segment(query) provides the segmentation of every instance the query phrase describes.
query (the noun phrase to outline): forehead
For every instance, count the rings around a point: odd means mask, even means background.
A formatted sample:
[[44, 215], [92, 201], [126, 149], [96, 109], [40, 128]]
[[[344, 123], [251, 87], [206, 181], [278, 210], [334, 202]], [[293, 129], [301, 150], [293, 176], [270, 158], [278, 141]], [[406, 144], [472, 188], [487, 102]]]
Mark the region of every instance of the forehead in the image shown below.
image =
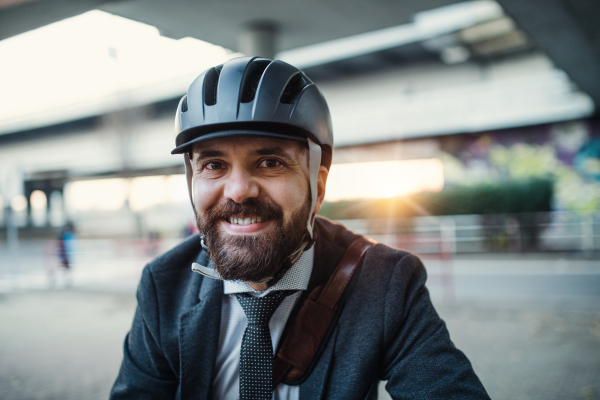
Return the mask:
[[303, 144], [297, 141], [270, 138], [254, 137], [232, 137], [218, 138], [196, 143], [193, 148], [193, 155], [196, 157], [208, 151], [211, 153], [218, 152], [225, 156], [260, 155], [268, 155], [270, 151], [273, 154], [282, 151], [287, 155], [294, 158], [299, 158], [305, 156], [307, 149]]

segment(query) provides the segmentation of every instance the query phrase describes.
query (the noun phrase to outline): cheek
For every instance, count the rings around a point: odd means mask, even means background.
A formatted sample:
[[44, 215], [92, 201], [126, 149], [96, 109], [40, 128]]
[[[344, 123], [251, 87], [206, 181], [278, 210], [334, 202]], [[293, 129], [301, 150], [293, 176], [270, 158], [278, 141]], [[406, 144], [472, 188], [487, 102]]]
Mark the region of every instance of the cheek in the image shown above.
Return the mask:
[[288, 211], [293, 212], [303, 205], [308, 194], [308, 184], [299, 179], [293, 180], [283, 180], [269, 186], [268, 193], [269, 197], [283, 208], [284, 212]]
[[212, 181], [200, 179], [193, 179], [194, 205], [197, 211], [202, 213], [215, 204], [219, 198], [220, 188], [215, 181]]

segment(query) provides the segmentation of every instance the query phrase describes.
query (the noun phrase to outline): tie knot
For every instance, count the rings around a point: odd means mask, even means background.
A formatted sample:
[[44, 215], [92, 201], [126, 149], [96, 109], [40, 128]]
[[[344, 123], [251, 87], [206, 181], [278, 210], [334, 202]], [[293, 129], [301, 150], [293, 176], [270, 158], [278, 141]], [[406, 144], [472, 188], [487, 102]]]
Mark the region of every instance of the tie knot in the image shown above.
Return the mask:
[[292, 293], [292, 291], [275, 291], [263, 297], [254, 297], [246, 293], [237, 294], [236, 296], [247, 318], [249, 325], [255, 325], [268, 324], [272, 316], [285, 297]]

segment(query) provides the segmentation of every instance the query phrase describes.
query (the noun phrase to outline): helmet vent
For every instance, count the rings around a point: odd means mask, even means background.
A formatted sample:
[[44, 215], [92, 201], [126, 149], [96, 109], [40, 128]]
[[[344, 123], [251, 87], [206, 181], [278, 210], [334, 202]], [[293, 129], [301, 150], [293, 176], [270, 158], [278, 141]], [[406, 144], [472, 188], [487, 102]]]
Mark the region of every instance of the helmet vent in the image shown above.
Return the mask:
[[261, 78], [264, 72], [267, 67], [271, 62], [270, 60], [258, 60], [260, 61], [255, 61], [250, 64], [244, 76], [244, 79], [242, 84], [241, 101], [243, 103], [249, 103], [253, 101], [255, 97], [258, 86]]
[[216, 104], [217, 100], [217, 86], [222, 66], [221, 65], [211, 69], [207, 72], [205, 79], [204, 90], [204, 101], [207, 106], [212, 106]]
[[280, 102], [286, 104], [293, 104], [296, 98], [299, 94], [305, 87], [309, 85], [309, 81], [302, 73], [298, 73], [293, 77], [290, 80], [284, 90], [282, 96], [281, 94]]
[[181, 107], [181, 112], [186, 112], [188, 111], [187, 96], [184, 96]]

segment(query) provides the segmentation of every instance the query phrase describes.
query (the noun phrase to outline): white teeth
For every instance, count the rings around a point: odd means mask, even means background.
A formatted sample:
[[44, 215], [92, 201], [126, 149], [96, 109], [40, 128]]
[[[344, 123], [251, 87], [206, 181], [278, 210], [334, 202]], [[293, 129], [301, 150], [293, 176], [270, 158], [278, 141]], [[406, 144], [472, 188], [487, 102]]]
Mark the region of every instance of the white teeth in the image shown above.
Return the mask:
[[262, 217], [250, 217], [244, 218], [230, 217], [229, 219], [229, 223], [234, 224], [242, 225], [246, 225], [263, 222], [262, 221]]

